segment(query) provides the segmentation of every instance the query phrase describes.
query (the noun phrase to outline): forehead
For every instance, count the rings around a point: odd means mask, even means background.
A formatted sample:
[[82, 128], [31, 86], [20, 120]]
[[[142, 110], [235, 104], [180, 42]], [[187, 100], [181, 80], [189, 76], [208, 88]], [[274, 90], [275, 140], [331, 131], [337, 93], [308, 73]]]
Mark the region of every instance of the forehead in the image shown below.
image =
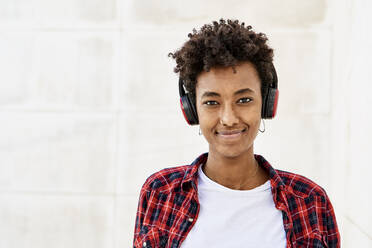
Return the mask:
[[260, 94], [260, 87], [261, 85], [258, 73], [253, 64], [249, 62], [245, 62], [235, 66], [235, 74], [232, 67], [216, 67], [212, 68], [208, 73], [204, 71], [198, 75], [197, 79], [196, 90], [197, 95], [206, 91], [210, 91], [220, 93], [233, 93], [239, 89], [248, 88], [252, 89], [256, 94]]

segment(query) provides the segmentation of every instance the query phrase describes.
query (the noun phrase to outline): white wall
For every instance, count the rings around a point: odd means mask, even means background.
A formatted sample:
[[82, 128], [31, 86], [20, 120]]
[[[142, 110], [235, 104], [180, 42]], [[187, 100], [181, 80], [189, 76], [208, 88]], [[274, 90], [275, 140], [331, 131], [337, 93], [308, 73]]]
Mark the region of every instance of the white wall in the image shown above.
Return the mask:
[[372, 132], [370, 128], [372, 121], [370, 106], [372, 105], [372, 99], [369, 93], [371, 88], [372, 77], [369, 60], [372, 54], [372, 33], [370, 29], [372, 18], [370, 11], [372, 6], [370, 1], [362, 0], [354, 2], [342, 1], [337, 1], [334, 10], [334, 36], [333, 77], [333, 83], [335, 91], [332, 95], [333, 99], [332, 123], [333, 131], [332, 171], [338, 171], [332, 175], [332, 190], [339, 213], [339, 220], [343, 233], [343, 243], [345, 247], [372, 247], [372, 227], [371, 223], [372, 217], [371, 211], [372, 199], [370, 191], [372, 187], [372, 182], [369, 177], [372, 171], [369, 165], [369, 157], [371, 150], [370, 142], [372, 138]]
[[1, 0], [0, 8], [0, 174], [0, 247], [15, 248], [71, 247], [110, 248], [131, 247], [139, 189], [148, 175], [162, 168], [190, 163], [196, 156], [207, 150], [207, 144], [198, 134], [198, 128], [187, 126], [180, 111], [176, 76], [172, 71], [175, 63], [166, 55], [182, 45], [193, 28], [220, 18], [237, 18], [253, 26], [255, 30], [266, 33], [275, 51], [275, 62], [279, 79], [280, 99], [277, 119], [266, 122], [266, 132], [257, 136], [256, 152], [265, 156], [275, 167], [299, 173], [311, 178], [326, 189], [334, 205], [342, 237], [343, 247], [372, 247], [371, 204], [368, 158], [372, 133], [369, 129], [371, 98], [368, 93], [372, 88], [368, 59], [371, 54], [372, 39], [369, 24], [372, 20], [368, 10], [372, 7], [368, 0], [280, 0], [255, 1], [251, 0], [213, 1], [135, 0]]

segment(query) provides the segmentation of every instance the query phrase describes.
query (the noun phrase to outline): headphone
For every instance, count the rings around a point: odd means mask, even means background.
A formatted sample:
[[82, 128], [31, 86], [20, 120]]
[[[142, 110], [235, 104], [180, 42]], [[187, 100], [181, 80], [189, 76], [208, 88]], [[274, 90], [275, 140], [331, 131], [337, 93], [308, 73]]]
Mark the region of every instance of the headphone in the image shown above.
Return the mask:
[[[271, 63], [273, 79], [267, 90], [263, 95], [262, 104], [261, 119], [271, 119], [275, 117], [276, 113], [279, 94], [278, 87], [278, 83], [277, 74], [274, 65]], [[197, 114], [196, 107], [192, 101], [189, 94], [185, 92], [184, 85], [182, 78], [179, 78], [179, 89], [181, 109], [185, 119], [189, 125], [195, 125], [199, 124], [199, 122]]]

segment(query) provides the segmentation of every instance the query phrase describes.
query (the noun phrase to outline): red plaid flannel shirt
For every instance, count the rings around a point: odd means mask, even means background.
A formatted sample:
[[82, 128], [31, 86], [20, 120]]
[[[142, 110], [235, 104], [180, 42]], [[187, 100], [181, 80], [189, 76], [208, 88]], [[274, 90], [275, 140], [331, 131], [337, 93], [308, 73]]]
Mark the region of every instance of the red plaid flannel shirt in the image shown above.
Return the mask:
[[[134, 248], [179, 248], [197, 219], [199, 211], [199, 203], [197, 197], [197, 172], [200, 165], [206, 162], [208, 152], [200, 156], [190, 165], [167, 168], [153, 174], [143, 184], [140, 194], [135, 225], [133, 245]], [[273, 198], [276, 208], [282, 211], [283, 217], [283, 223], [287, 239], [287, 247], [321, 247], [336, 248], [340, 247], [340, 237], [333, 208], [329, 199], [324, 189], [305, 177], [296, 174], [274, 169], [261, 155], [254, 155], [259, 165], [269, 173]]]

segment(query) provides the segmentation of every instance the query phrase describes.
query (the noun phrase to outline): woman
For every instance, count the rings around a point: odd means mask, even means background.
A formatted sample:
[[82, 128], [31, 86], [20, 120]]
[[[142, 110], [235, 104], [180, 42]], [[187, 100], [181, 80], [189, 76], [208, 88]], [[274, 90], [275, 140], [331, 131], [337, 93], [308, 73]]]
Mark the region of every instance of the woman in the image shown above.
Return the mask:
[[265, 34], [253, 32], [251, 27], [235, 21], [222, 19], [210, 25], [205, 25], [198, 31], [194, 30], [189, 39], [180, 49], [170, 55], [178, 63], [174, 71], [181, 74], [179, 83], [182, 109], [188, 124], [199, 124], [201, 132], [209, 144], [209, 152], [201, 155], [190, 165], [167, 168], [155, 173], [148, 178], [141, 189], [134, 234], [134, 247], [166, 247], [170, 248], [211, 247], [217, 248], [258, 247], [340, 247], [340, 238], [332, 205], [324, 189], [305, 177], [292, 173], [274, 169], [262, 156], [253, 153], [253, 144], [260, 127], [261, 119], [274, 118], [278, 99], [277, 78], [273, 62], [273, 50], [266, 44], [267, 40]]

